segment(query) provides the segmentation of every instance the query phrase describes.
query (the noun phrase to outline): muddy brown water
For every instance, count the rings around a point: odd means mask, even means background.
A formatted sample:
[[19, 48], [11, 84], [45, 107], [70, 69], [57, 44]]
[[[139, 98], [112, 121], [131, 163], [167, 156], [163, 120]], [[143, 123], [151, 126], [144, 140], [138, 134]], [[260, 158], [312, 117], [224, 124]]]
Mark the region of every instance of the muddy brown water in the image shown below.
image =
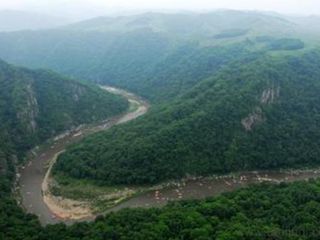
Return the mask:
[[[135, 111], [110, 119], [98, 124], [89, 126], [82, 126], [77, 129], [68, 132], [52, 141], [40, 150], [38, 150], [37, 154], [31, 159], [27, 165], [21, 168], [18, 174], [18, 184], [17, 189], [20, 193], [22, 201], [21, 204], [27, 212], [37, 215], [43, 225], [64, 222], [68, 225], [76, 221], [73, 220], [59, 219], [51, 212], [44, 202], [41, 190], [41, 186], [48, 167], [48, 163], [57, 153], [63, 151], [68, 144], [73, 143], [92, 133], [108, 129], [115, 125], [129, 121], [138, 117], [146, 113], [149, 107], [148, 103], [136, 96], [132, 94], [119, 89], [105, 87], [106, 90], [112, 92], [125, 96], [130, 101], [134, 101], [139, 104], [139, 108]], [[130, 208], [141, 207], [145, 208], [154, 207], [162, 207], [170, 201], [186, 199], [201, 199], [218, 195], [224, 192], [232, 191], [252, 184], [266, 181], [275, 183], [284, 182], [290, 182], [320, 177], [320, 169], [313, 170], [277, 171], [265, 171], [241, 172], [234, 175], [222, 176], [218, 176], [210, 178], [205, 178], [191, 179], [169, 184], [160, 190], [149, 191], [136, 196], [112, 208], [106, 212], [117, 211], [124, 208]], [[78, 221], [93, 220], [91, 219], [83, 219]]]
[[121, 95], [127, 98], [129, 102], [135, 102], [139, 107], [133, 112], [126, 113], [120, 116], [108, 119], [97, 124], [79, 126], [78, 128], [68, 131], [46, 142], [40, 149], [36, 149], [32, 151], [33, 155], [28, 163], [19, 169], [17, 176], [17, 190], [21, 198], [21, 205], [26, 211], [26, 212], [34, 214], [38, 216], [40, 221], [43, 225], [57, 223], [63, 221], [70, 224], [72, 221], [65, 220], [57, 218], [49, 209], [43, 200], [42, 190], [42, 183], [48, 168], [48, 165], [55, 155], [65, 149], [69, 144], [74, 143], [93, 133], [108, 129], [115, 125], [124, 123], [136, 118], [144, 114], [148, 111], [149, 105], [146, 101], [135, 95], [122, 90], [106, 86], [102, 86], [102, 88], [110, 92]]
[[150, 191], [132, 198], [109, 210], [108, 212], [115, 211], [125, 208], [131, 208], [142, 207], [146, 208], [155, 207], [160, 207], [166, 205], [169, 201], [193, 199], [203, 199], [216, 196], [222, 193], [232, 191], [254, 184], [265, 182], [279, 183], [282, 182], [290, 182], [306, 180], [320, 177], [320, 169], [312, 169], [314, 170], [272, 171], [264, 171], [242, 172], [237, 173], [234, 175], [219, 176], [208, 178], [204, 178], [192, 179], [175, 183], [174, 186], [171, 185], [162, 189]]

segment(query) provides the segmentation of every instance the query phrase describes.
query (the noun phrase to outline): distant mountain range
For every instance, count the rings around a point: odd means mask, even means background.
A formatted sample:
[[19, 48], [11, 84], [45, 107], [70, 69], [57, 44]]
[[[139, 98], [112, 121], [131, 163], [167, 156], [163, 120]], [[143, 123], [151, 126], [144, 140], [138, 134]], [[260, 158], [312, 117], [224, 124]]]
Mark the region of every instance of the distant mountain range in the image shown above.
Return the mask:
[[[196, 83], [201, 79], [209, 76], [217, 69], [238, 56], [243, 51], [257, 52], [271, 50], [276, 53], [290, 52], [294, 50], [311, 48], [316, 45], [320, 32], [316, 30], [317, 18], [298, 18], [290, 19], [286, 16], [250, 11], [221, 10], [207, 13], [179, 13], [175, 14], [161, 13], [147, 13], [135, 15], [118, 17], [100, 17], [72, 24], [49, 30], [29, 31], [24, 31], [9, 33], [0, 33], [0, 57], [12, 63], [33, 68], [49, 68], [64, 74], [100, 83], [106, 83], [131, 90], [153, 101], [161, 101], [165, 99], [171, 99]], [[230, 52], [225, 49], [232, 46]]]

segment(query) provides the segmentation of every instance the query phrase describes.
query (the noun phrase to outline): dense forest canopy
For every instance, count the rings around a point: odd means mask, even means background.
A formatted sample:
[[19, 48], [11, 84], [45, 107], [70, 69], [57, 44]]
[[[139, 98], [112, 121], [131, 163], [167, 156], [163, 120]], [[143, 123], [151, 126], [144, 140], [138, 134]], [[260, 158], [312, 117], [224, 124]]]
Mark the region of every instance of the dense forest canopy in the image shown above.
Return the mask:
[[1, 158], [0, 165], [0, 171], [4, 171], [8, 168], [13, 168], [13, 164], [20, 160], [26, 151], [45, 140], [73, 127], [75, 127], [81, 124], [99, 121], [118, 114], [125, 111], [128, 106], [126, 100], [114, 95], [105, 92], [97, 87], [75, 81], [59, 75], [50, 71], [38, 70], [30, 70], [23, 68], [18, 68], [1, 61], [0, 66], [0, 142], [1, 140], [0, 151]]
[[[81, 83], [59, 75], [51, 71], [39, 70], [32, 70], [16, 67], [0, 61], [0, 177], [0, 239], [26, 239], [26, 234], [40, 230], [39, 222], [34, 216], [24, 213], [13, 197], [11, 190], [15, 177], [17, 165], [23, 160], [26, 152], [36, 145], [41, 143], [45, 140], [73, 127], [86, 123], [96, 122], [121, 113], [125, 111], [128, 107], [128, 102], [124, 99], [120, 97], [109, 93], [95, 86], [90, 85], [86, 83]], [[14, 229], [16, 232], [15, 237], [10, 236], [10, 232]]]
[[[124, 99], [118, 96], [108, 93], [100, 88], [63, 77], [51, 71], [39, 70], [31, 70], [10, 65], [0, 60], [0, 173], [0, 239], [26, 239], [24, 235], [40, 228], [38, 220], [34, 217], [25, 213], [18, 207], [16, 202], [12, 195], [11, 189], [15, 178], [17, 164], [22, 161], [27, 151], [45, 140], [73, 127], [86, 123], [96, 122], [121, 113], [125, 111], [128, 107], [128, 102]], [[13, 238], [10, 237], [10, 233], [14, 228], [18, 234]]]
[[317, 147], [320, 143], [319, 121], [320, 105], [318, 94], [320, 86], [320, 51], [312, 51], [300, 56], [280, 57], [259, 56], [233, 64], [197, 85], [191, 90], [174, 101], [154, 108], [147, 116], [132, 123], [89, 137], [78, 144], [70, 147], [59, 158], [55, 168], [56, 173], [60, 172], [76, 178], [89, 178], [103, 181], [108, 184], [130, 184], [153, 183], [184, 177], [190, 175], [205, 175], [240, 170], [263, 169], [318, 164], [320, 152]]
[[[33, 68], [48, 68], [73, 77], [95, 83], [106, 83], [128, 89], [150, 100], [154, 105], [146, 116], [124, 125], [93, 135], [70, 147], [59, 158], [53, 172], [77, 179], [90, 179], [103, 185], [126, 184], [151, 184], [192, 175], [207, 175], [242, 170], [319, 165], [320, 124], [320, 51], [314, 49], [320, 36], [319, 18], [286, 16], [271, 13], [223, 11], [198, 14], [187, 13], [175, 14], [152, 13], [114, 18], [102, 17], [50, 30], [0, 33], [0, 57], [9, 62]], [[127, 209], [99, 217], [95, 221], [78, 223], [71, 226], [59, 224], [42, 227], [36, 217], [26, 213], [17, 205], [12, 192], [16, 166], [29, 149], [60, 132], [83, 123], [93, 122], [121, 113], [127, 109], [128, 103], [120, 97], [109, 94], [90, 84], [69, 79], [47, 70], [31, 70], [15, 67], [0, 60], [0, 239], [12, 240], [95, 239], [253, 239], [319, 240], [320, 180], [288, 184], [254, 186], [206, 200], [174, 202], [161, 209]]]
[[[308, 24], [307, 19], [291, 18], [256, 12], [247, 12], [226, 10], [200, 14], [172, 14], [148, 13], [139, 15], [119, 17], [102, 17], [51, 30], [35, 31], [23, 31], [11, 33], [0, 33], [0, 56], [9, 62], [30, 67], [40, 67], [49, 68], [68, 75], [100, 83], [106, 83], [128, 89], [141, 95], [154, 102], [161, 102], [165, 100], [172, 100], [176, 95], [181, 94], [200, 80], [210, 76], [223, 65], [230, 61], [238, 58], [243, 52], [295, 50], [313, 46], [318, 36], [318, 30], [307, 28]], [[270, 37], [268, 42], [260, 42], [255, 39], [262, 36]]]

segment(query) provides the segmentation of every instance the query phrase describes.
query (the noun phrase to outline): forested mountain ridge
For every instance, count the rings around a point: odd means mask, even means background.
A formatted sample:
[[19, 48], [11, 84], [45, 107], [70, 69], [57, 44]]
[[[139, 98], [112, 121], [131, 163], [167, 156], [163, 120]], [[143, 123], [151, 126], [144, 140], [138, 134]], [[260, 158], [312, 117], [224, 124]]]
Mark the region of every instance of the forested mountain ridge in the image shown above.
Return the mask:
[[[133, 90], [154, 103], [148, 114], [132, 122], [86, 138], [78, 144], [71, 146], [59, 158], [54, 170], [57, 178], [64, 174], [71, 180], [75, 178], [113, 188], [144, 184], [152, 184], [192, 176], [202, 176], [233, 171], [294, 167], [319, 165], [320, 146], [320, 50], [309, 51], [319, 32], [313, 18], [290, 18], [253, 12], [220, 11], [207, 14], [148, 14], [119, 18], [101, 18], [53, 30], [0, 33], [0, 56], [15, 64], [49, 68], [65, 74], [99, 83], [107, 83]], [[63, 223], [41, 227], [37, 217], [26, 213], [16, 202], [11, 189], [17, 162], [22, 159], [25, 151], [44, 140], [72, 126], [105, 118], [124, 111], [128, 104], [125, 100], [108, 94], [93, 86], [71, 80], [48, 71], [20, 69], [0, 61], [0, 239], [12, 240], [95, 239], [213, 239], [221, 240], [244, 239], [319, 240], [320, 180], [288, 184], [252, 186], [235, 192], [204, 200], [173, 202], [163, 208], [141, 209], [128, 209], [98, 217], [95, 221], [76, 223], [68, 227]]]
[[318, 129], [320, 106], [318, 95], [320, 84], [320, 55], [319, 51], [312, 51], [299, 56], [281, 57], [262, 56], [255, 60], [234, 64], [199, 84], [187, 93], [169, 104], [154, 109], [145, 117], [125, 126], [117, 127], [110, 131], [89, 137], [75, 146], [70, 147], [58, 160], [54, 170], [77, 178], [89, 178], [103, 181], [108, 184], [130, 184], [153, 183], [184, 177], [190, 175], [206, 175], [232, 171], [313, 165], [318, 163], [320, 133]]
[[0, 119], [1, 125], [0, 129], [1, 153], [0, 170], [8, 169], [8, 165], [16, 164], [26, 151], [45, 140], [73, 127], [83, 124], [105, 119], [125, 111], [128, 106], [126, 100], [114, 95], [105, 92], [97, 87], [75, 81], [59, 75], [50, 71], [40, 70], [31, 70], [15, 67], [0, 60]]
[[271, 34], [281, 36], [284, 32], [287, 34], [293, 33], [296, 24], [282, 16], [276, 16], [262, 12], [229, 10], [219, 10], [206, 13], [175, 13], [171, 14], [152, 12], [129, 16], [109, 17], [100, 17], [69, 25], [63, 28], [82, 31], [118, 32], [126, 32], [144, 29], [149, 29], [155, 32], [165, 33], [169, 35], [173, 35], [178, 38], [188, 38], [192, 37], [196, 39], [202, 40], [210, 37], [214, 37], [226, 32], [231, 33], [231, 29], [235, 34], [226, 35], [226, 38], [234, 36], [243, 36], [250, 32], [263, 33], [269, 32]]
[[208, 77], [222, 65], [229, 61], [238, 59], [245, 52], [267, 51], [276, 52], [297, 50], [310, 47], [317, 38], [317, 32], [309, 28], [305, 28], [304, 19], [292, 21], [283, 16], [274, 16], [259, 12], [231, 11], [216, 11], [211, 13], [201, 14], [192, 13], [186, 14], [171, 14], [149, 13], [139, 15], [113, 18], [103, 17], [52, 30], [38, 31], [26, 31], [11, 33], [0, 33], [0, 56], [9, 62], [35, 68], [49, 68], [64, 74], [99, 83], [105, 83], [128, 89], [156, 103], [172, 99], [177, 95], [182, 94], [186, 88], [190, 88], [201, 79]]

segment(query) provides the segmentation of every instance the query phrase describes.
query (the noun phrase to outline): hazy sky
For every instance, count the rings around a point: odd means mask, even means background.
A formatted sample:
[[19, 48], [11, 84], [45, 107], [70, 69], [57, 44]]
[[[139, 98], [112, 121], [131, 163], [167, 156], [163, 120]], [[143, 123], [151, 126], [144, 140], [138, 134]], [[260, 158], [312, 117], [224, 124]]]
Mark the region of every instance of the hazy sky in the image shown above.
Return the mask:
[[38, 12], [49, 13], [56, 15], [69, 15], [73, 17], [88, 17], [95, 15], [108, 14], [117, 11], [145, 10], [158, 9], [165, 9], [170, 10], [174, 9], [185, 10], [206, 10], [226, 8], [233, 9], [263, 10], [280, 12], [281, 13], [308, 14], [315, 14], [320, 15], [320, 0], [0, 0], [0, 9], [13, 9], [26, 10]]

